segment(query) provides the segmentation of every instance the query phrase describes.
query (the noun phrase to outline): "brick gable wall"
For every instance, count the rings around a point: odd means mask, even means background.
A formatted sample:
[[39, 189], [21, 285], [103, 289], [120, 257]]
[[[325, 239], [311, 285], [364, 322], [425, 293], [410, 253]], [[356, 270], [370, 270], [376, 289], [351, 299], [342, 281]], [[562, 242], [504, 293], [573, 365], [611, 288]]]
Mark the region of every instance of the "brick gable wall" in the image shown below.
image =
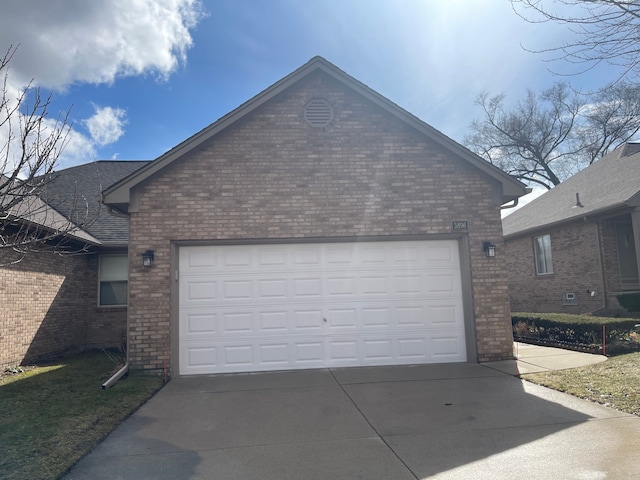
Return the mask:
[[[566, 226], [506, 240], [507, 271], [509, 283], [511, 306], [512, 311], [521, 312], [544, 312], [583, 313], [592, 312], [604, 307], [604, 297], [600, 259], [599, 229], [597, 224], [579, 221]], [[553, 275], [536, 275], [533, 236], [549, 233], [551, 237], [551, 245], [553, 268]], [[563, 292], [576, 293], [578, 305], [563, 305]], [[590, 295], [595, 290], [595, 296]]]
[[[499, 208], [493, 204], [493, 188], [481, 174], [451, 158], [449, 154], [411, 128], [321, 74], [314, 74], [292, 87], [149, 180], [139, 191], [139, 210], [130, 215], [130, 248], [129, 359], [134, 368], [158, 369], [171, 364], [171, 291], [175, 281], [172, 271], [172, 242], [228, 240], [342, 237], [452, 234], [453, 220], [468, 220], [473, 299], [477, 328], [479, 361], [512, 357], [508, 299]], [[313, 98], [327, 99], [334, 107], [334, 122], [324, 129], [312, 129], [303, 118], [303, 106]], [[156, 251], [155, 267], [145, 270], [141, 265], [141, 253], [148, 248]], [[497, 244], [499, 256], [491, 260], [484, 256], [481, 243], [487, 239]]]

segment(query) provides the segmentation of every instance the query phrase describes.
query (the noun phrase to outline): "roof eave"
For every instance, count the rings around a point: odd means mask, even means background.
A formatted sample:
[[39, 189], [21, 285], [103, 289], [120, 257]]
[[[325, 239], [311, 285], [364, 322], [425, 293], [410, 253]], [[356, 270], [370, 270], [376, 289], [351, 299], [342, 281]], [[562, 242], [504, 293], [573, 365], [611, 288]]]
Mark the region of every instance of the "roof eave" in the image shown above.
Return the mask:
[[535, 226], [510, 233], [505, 233], [504, 236], [505, 240], [529, 234], [542, 230], [546, 230], [557, 227], [561, 225], [575, 222], [581, 220], [588, 221], [596, 217], [606, 216], [612, 213], [631, 208], [634, 207], [627, 202], [623, 202], [598, 209], [582, 214], [562, 219], [557, 221]]

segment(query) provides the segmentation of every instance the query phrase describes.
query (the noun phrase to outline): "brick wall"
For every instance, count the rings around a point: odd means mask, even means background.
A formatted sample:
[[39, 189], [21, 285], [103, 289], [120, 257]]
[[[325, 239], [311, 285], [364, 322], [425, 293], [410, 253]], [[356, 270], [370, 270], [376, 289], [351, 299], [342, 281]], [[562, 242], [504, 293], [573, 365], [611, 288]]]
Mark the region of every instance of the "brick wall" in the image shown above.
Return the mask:
[[[579, 221], [562, 227], [534, 233], [537, 235], [550, 233], [553, 268], [553, 273], [548, 275], [536, 275], [533, 239], [533, 234], [506, 240], [507, 270], [512, 311], [525, 312], [543, 312], [584, 313], [596, 311], [604, 307], [604, 297], [597, 224]], [[578, 305], [563, 305], [563, 292], [576, 293]], [[593, 297], [590, 292], [596, 292]]]
[[[126, 338], [127, 320], [127, 307], [118, 306], [114, 307], [98, 307], [98, 293], [99, 255], [91, 255], [88, 260], [89, 262], [89, 271], [86, 279], [90, 293], [86, 299], [87, 305], [86, 349], [105, 348], [125, 348], [127, 342]], [[127, 254], [126, 250], [121, 249], [107, 251], [110, 254], [116, 253], [121, 254]]]
[[[0, 367], [23, 364], [55, 358], [86, 349], [121, 345], [126, 329], [126, 308], [115, 311], [97, 309], [97, 255], [60, 256], [50, 253], [31, 253], [16, 265], [0, 266]], [[0, 263], [6, 264], [16, 257], [4, 252]]]
[[[139, 211], [132, 213], [130, 223], [130, 279], [129, 326], [130, 360], [134, 368], [158, 369], [171, 362], [171, 241], [300, 238], [450, 234], [453, 220], [468, 220], [473, 299], [478, 337], [478, 359], [483, 361], [513, 356], [499, 208], [493, 204], [492, 187], [480, 173], [450, 157], [448, 153], [402, 123], [321, 74], [313, 74], [260, 108], [148, 181], [139, 191]], [[308, 126], [303, 117], [303, 106], [316, 97], [327, 99], [334, 107], [334, 122], [321, 131]], [[156, 259], [153, 269], [142, 269], [140, 257], [145, 249], [155, 249]], [[486, 239], [498, 244], [499, 257], [487, 260], [481, 248]]]

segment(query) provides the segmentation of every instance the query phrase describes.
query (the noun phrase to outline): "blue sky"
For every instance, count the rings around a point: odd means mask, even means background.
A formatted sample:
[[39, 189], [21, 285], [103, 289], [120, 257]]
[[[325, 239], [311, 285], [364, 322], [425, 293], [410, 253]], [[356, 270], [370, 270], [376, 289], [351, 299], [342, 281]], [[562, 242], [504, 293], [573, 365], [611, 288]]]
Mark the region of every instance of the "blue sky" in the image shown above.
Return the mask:
[[[319, 54], [362, 82], [458, 142], [462, 141], [472, 119], [480, 114], [473, 101], [480, 92], [505, 93], [512, 102], [522, 97], [528, 87], [538, 91], [561, 79], [549, 72], [549, 68], [566, 71], [567, 65], [545, 63], [545, 57], [524, 51], [522, 45], [535, 50], [558, 45], [572, 36], [565, 26], [527, 23], [513, 12], [509, 0], [262, 0], [124, 0], [101, 1], [69, 0], [4, 2], [0, 26], [0, 52], [20, 43], [11, 64], [9, 87], [18, 90], [30, 79], [54, 93], [50, 116], [71, 108], [72, 136], [60, 162], [60, 168], [101, 159], [154, 159]], [[597, 88], [616, 78], [616, 72], [604, 67], [585, 74], [564, 78], [580, 89]]]

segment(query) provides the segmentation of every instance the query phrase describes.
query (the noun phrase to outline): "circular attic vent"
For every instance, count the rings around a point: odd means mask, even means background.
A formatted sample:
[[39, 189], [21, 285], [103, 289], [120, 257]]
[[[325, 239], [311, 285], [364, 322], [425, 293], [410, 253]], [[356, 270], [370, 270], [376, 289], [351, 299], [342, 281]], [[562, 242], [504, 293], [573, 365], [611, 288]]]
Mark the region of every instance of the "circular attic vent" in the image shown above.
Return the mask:
[[315, 128], [323, 128], [329, 125], [333, 118], [333, 108], [327, 101], [320, 99], [313, 99], [305, 107], [304, 111], [305, 119], [309, 124], [311, 126]]

